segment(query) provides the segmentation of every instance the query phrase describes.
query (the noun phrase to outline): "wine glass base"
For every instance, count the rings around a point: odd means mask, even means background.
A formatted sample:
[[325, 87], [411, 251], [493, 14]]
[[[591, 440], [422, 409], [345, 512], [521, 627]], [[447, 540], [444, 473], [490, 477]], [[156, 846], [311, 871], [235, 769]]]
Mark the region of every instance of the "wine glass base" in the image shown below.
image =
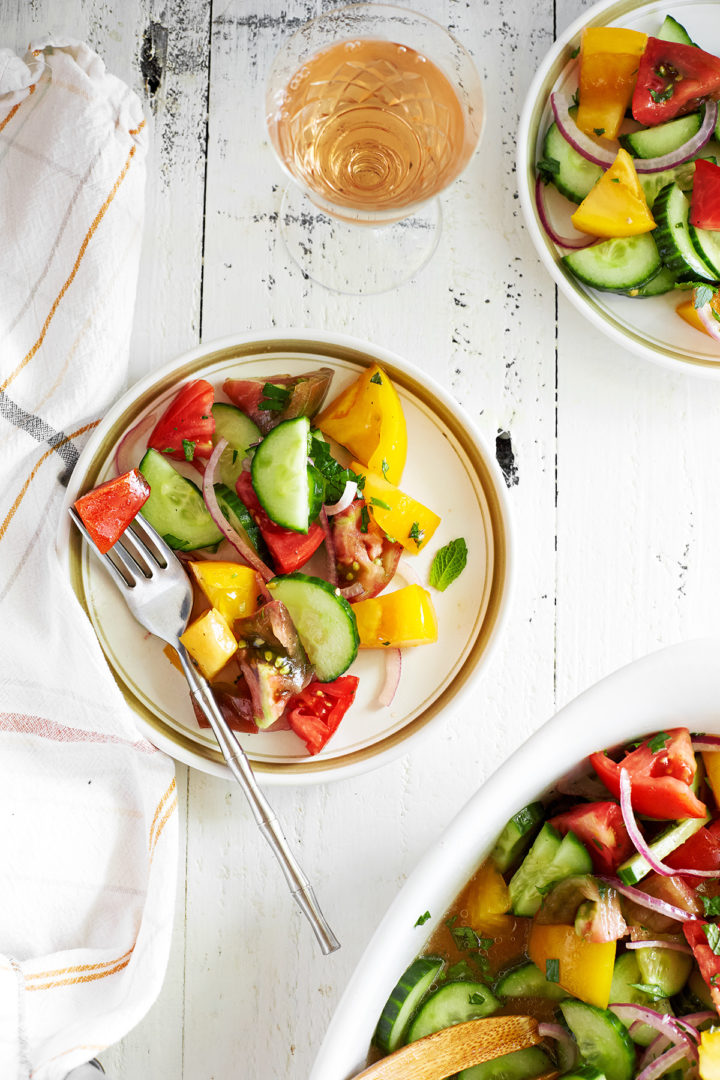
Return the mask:
[[292, 184], [285, 190], [280, 213], [280, 230], [288, 252], [305, 277], [335, 292], [353, 295], [377, 294], [394, 288], [413, 278], [430, 259], [437, 245], [441, 230], [441, 211], [439, 201], [435, 200], [423, 206], [417, 213], [398, 222], [377, 226], [349, 223], [333, 217], [318, 208], [302, 190]]

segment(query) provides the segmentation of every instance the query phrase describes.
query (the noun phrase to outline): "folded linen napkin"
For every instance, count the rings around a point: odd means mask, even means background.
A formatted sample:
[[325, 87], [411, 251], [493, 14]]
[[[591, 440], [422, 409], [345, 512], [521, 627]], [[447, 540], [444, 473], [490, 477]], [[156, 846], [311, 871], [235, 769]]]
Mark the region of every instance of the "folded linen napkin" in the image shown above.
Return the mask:
[[141, 237], [146, 136], [139, 100], [121, 81], [107, 73], [100, 58], [82, 43], [46, 41], [33, 46], [24, 60], [0, 49], [0, 641], [0, 1076], [5, 1080], [57, 1080], [126, 1033], [144, 1015], [160, 989], [168, 956], [176, 879], [177, 803], [172, 762], [139, 736], [89, 625], [64, 577], [54, 549], [64, 486], [86, 435], [125, 382]]

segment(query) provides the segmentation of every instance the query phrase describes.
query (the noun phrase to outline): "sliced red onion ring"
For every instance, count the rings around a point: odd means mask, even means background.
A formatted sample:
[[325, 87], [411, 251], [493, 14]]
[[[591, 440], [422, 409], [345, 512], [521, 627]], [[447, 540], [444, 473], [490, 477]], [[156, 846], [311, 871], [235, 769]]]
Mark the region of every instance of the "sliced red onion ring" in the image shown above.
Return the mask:
[[346, 481], [344, 490], [339, 500], [333, 504], [325, 504], [325, 511], [328, 516], [332, 516], [341, 512], [348, 508], [354, 500], [357, 490], [357, 481]]
[[640, 905], [676, 921], [684, 922], [693, 920], [695, 916], [681, 908], [649, 895], [634, 887], [624, 885], [618, 878], [608, 877], [602, 877], [603, 881], [614, 888], [620, 893]]
[[598, 238], [593, 236], [585, 236], [581, 238], [566, 238], [557, 233], [550, 223], [545, 205], [543, 188], [544, 186], [540, 176], [537, 176], [535, 194], [538, 213], [542, 225], [552, 242], [565, 248], [578, 250], [594, 244]]
[[562, 1044], [565, 1049], [564, 1060], [566, 1069], [574, 1067], [577, 1062], [579, 1056], [577, 1044], [566, 1028], [559, 1024], [551, 1023], [538, 1023], [538, 1034], [543, 1038], [551, 1038]]
[[[720, 340], [720, 322], [715, 317], [709, 301], [702, 306], [696, 308], [697, 314], [708, 334], [716, 340]], [[695, 290], [693, 296], [697, 295]]]
[[341, 589], [340, 592], [342, 597], [347, 600], [351, 600], [360, 594], [364, 591], [364, 586], [359, 582], [354, 582], [354, 583]]
[[[127, 431], [117, 446], [114, 457], [114, 462], [117, 473], [121, 475], [137, 466], [137, 455], [134, 451], [136, 445], [142, 436], [150, 433], [156, 424], [158, 417], [158, 409], [145, 416], [134, 426]], [[147, 447], [145, 443], [143, 450]]]
[[676, 1045], [658, 1057], [643, 1069], [637, 1076], [636, 1080], [655, 1080], [668, 1070], [675, 1064], [689, 1055], [693, 1060], [697, 1060], [697, 1050], [695, 1049], [694, 1054], [688, 1055], [688, 1047], [684, 1045]]
[[[640, 1058], [638, 1064], [639, 1069], [645, 1068], [649, 1063], [657, 1058], [671, 1045], [671, 1041], [665, 1035], [661, 1033], [649, 1044]], [[636, 1029], [646, 1026], [639, 1021], [634, 1021], [629, 1030]]]
[[697, 1027], [701, 1024], [710, 1020], [716, 1020], [718, 1015], [715, 1011], [707, 1010], [691, 1014], [687, 1014], [677, 1019], [693, 1027]]
[[654, 855], [642, 834], [635, 818], [631, 803], [631, 792], [632, 782], [628, 769], [620, 768], [620, 803], [623, 819], [629, 835], [635, 847], [651, 868], [655, 872], [662, 876], [688, 876], [718, 878], [718, 870], [707, 870], [674, 868], [665, 864]]
[[215, 474], [220, 457], [228, 444], [226, 439], [221, 438], [216, 445], [208, 462], [203, 478], [202, 491], [203, 497], [213, 521], [224, 536], [247, 564], [257, 571], [264, 581], [268, 581], [275, 576], [274, 572], [262, 561], [256, 553], [232, 527], [227, 520], [220, 509], [214, 490]]
[[378, 704], [382, 707], [389, 707], [393, 700], [399, 684], [402, 666], [402, 658], [400, 649], [392, 648], [385, 649], [386, 672], [385, 681], [378, 698]]
[[625, 943], [627, 949], [654, 948], [661, 948], [686, 953], [692, 955], [692, 949], [686, 944], [657, 940], [639, 940]]
[[[567, 94], [556, 92], [549, 97], [555, 120], [562, 135], [578, 153], [588, 160], [605, 169], [614, 162], [617, 151], [600, 146], [591, 138], [579, 129], [569, 112], [571, 100]], [[670, 153], [653, 158], [641, 159], [633, 159], [636, 171], [641, 174], [655, 173], [669, 169], [681, 164], [692, 158], [707, 144], [714, 132], [718, 115], [718, 107], [716, 101], [707, 101], [701, 127], [695, 135], [678, 148]]]
[[322, 506], [319, 516], [319, 520], [324, 532], [326, 553], [327, 579], [334, 587], [338, 584], [335, 550], [332, 532], [327, 516], [327, 508]]
[[612, 1003], [609, 1007], [626, 1026], [636, 1022], [644, 1023], [656, 1030], [674, 1043], [682, 1045], [685, 1053], [690, 1053], [697, 1061], [697, 1050], [694, 1040], [673, 1017], [650, 1008], [630, 1003]]
[[699, 752], [705, 751], [710, 752], [720, 751], [720, 736], [704, 735], [692, 740], [692, 747], [694, 751]]

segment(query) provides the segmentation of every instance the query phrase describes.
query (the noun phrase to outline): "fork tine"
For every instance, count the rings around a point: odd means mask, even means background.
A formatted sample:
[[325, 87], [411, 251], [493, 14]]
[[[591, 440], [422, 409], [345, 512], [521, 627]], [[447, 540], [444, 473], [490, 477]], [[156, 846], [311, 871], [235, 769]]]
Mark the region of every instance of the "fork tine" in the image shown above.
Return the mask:
[[94, 542], [74, 508], [70, 507], [69, 512], [72, 520], [87, 542], [89, 550], [98, 560], [102, 561], [111, 572], [117, 583], [121, 589], [126, 590], [134, 586], [134, 579], [128, 580], [123, 570], [122, 566], [118, 566], [116, 562], [111, 558], [109, 553], [104, 554], [99, 551]]
[[164, 569], [171, 564], [176, 557], [175, 553], [165, 541], [142, 515], [138, 513], [131, 524], [131, 530], [136, 539], [144, 546], [147, 551], [155, 560], [160, 567]]
[[128, 526], [117, 543], [124, 548], [131, 557], [146, 579], [151, 579], [158, 564], [150, 557], [151, 554], [145, 546]]

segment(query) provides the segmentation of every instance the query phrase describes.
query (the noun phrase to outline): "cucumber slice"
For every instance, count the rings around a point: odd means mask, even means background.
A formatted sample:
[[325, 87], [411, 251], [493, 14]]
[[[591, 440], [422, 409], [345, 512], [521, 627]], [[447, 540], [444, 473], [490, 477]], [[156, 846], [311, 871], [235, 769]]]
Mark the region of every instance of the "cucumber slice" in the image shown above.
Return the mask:
[[[668, 828], [654, 841], [649, 846], [651, 851], [657, 859], [662, 860], [673, 851], [687, 840], [709, 821], [709, 817], [693, 819], [686, 819], [676, 823]], [[651, 871], [651, 867], [640, 854], [636, 854], [621, 864], [616, 874], [624, 884], [632, 886], [636, 884]]]
[[694, 249], [713, 274], [716, 280], [720, 281], [720, 233], [695, 227], [690, 222], [688, 226], [691, 242]]
[[592, 872], [592, 861], [585, 847], [570, 830], [563, 839], [554, 827], [545, 823], [528, 854], [508, 885], [513, 913], [522, 916], [533, 916], [541, 905], [544, 891], [550, 884], [576, 874], [583, 874]]
[[642, 984], [657, 986], [667, 998], [679, 993], [687, 981], [693, 966], [693, 957], [671, 949], [656, 947], [634, 949], [641, 978], [639, 980]]
[[671, 42], [690, 45], [695, 45], [685, 28], [671, 15], [666, 15], [661, 27], [657, 35], [658, 39]]
[[595, 245], [572, 252], [562, 257], [562, 263], [584, 284], [603, 291], [623, 292], [646, 284], [661, 269], [661, 259], [652, 236], [648, 233], [631, 237], [610, 239]]
[[559, 1007], [567, 1024], [578, 1043], [580, 1054], [585, 1063], [603, 1073], [607, 1080], [631, 1080], [635, 1072], [635, 1048], [625, 1027], [612, 1012], [575, 1000], [567, 1000], [560, 1003]]
[[151, 493], [142, 510], [142, 514], [173, 549], [186, 551], [215, 546], [224, 538], [212, 519], [197, 486], [178, 472], [167, 458], [152, 448], [147, 450], [138, 468], [150, 485]]
[[543, 147], [543, 158], [557, 161], [560, 169], [551, 179], [558, 191], [574, 203], [578, 204], [583, 201], [604, 171], [601, 167], [590, 162], [577, 152], [563, 136], [555, 122], [548, 128]]
[[557, 1001], [565, 999], [571, 995], [556, 983], [549, 982], [541, 971], [534, 963], [529, 962], [505, 974], [495, 986], [495, 992], [502, 997], [536, 997]]
[[444, 960], [434, 957], [422, 957], [414, 961], [402, 976], [392, 992], [383, 1010], [375, 1032], [374, 1041], [385, 1053], [391, 1053], [402, 1045], [411, 1017], [428, 991], [439, 976], [444, 966]]
[[219, 483], [214, 485], [215, 494], [221, 511], [228, 522], [232, 527], [257, 552], [264, 546], [259, 529], [247, 508], [237, 495], [235, 491], [223, 484]]
[[709, 281], [715, 280], [712, 270], [696, 251], [692, 243], [688, 226], [689, 202], [677, 183], [671, 183], [661, 190], [653, 205], [653, 213], [657, 226], [655, 233], [655, 241], [664, 265], [677, 274], [689, 274], [696, 278]]
[[308, 515], [310, 498], [308, 472], [308, 441], [311, 423], [307, 417], [299, 417], [280, 423], [266, 435], [255, 452], [252, 464], [252, 480], [255, 491], [261, 504], [271, 520], [285, 528], [307, 534], [309, 525]]
[[275, 598], [285, 604], [317, 677], [320, 682], [331, 682], [345, 672], [357, 655], [359, 643], [356, 618], [349, 604], [334, 587], [324, 580], [297, 572], [286, 576], [274, 578], [268, 585]]
[[215, 434], [213, 440], [215, 444], [222, 438], [226, 439], [229, 445], [220, 457], [216, 474], [219, 480], [228, 487], [233, 489], [242, 469], [243, 461], [248, 455], [250, 446], [262, 440], [262, 434], [254, 422], [235, 406], [225, 403], [215, 403], [212, 407], [212, 414], [215, 421]]
[[[610, 1004], [636, 1004], [673, 1016], [673, 1010], [667, 998], [659, 999], [654, 998], [638, 988], [637, 984], [650, 982], [641, 977], [639, 965], [634, 951], [627, 951], [617, 958], [614, 965], [610, 996]], [[657, 1030], [646, 1024], [631, 1024], [634, 1029], [631, 1037], [636, 1044], [647, 1047], [657, 1035]]]
[[503, 829], [491, 854], [492, 859], [501, 873], [506, 873], [518, 863], [529, 847], [544, 819], [545, 813], [543, 804], [539, 802], [534, 802], [521, 810], [510, 819]]
[[651, 127], [618, 137], [620, 144], [634, 157], [644, 159], [660, 157], [673, 152], [696, 135], [702, 125], [705, 111], [694, 113]]
[[419, 1008], [411, 1024], [407, 1034], [407, 1042], [411, 1043], [435, 1032], [466, 1021], [487, 1016], [496, 1011], [502, 1005], [485, 984], [468, 980], [447, 982], [434, 991]]
[[644, 285], [628, 290], [626, 295], [633, 298], [646, 298], [664, 294], [673, 290], [675, 287], [677, 279], [675, 274], [662, 265], [657, 274]]
[[[646, 199], [648, 206], [652, 207], [660, 191], [670, 183], [676, 183], [684, 191], [690, 190], [693, 185], [695, 169], [695, 159], [670, 169], [655, 173], [639, 173], [638, 177]], [[715, 164], [715, 156], [704, 153], [698, 156]]]
[[456, 1080], [529, 1080], [549, 1072], [553, 1071], [553, 1066], [548, 1056], [539, 1047], [529, 1047], [482, 1063], [464, 1070], [457, 1074]]
[[571, 1070], [562, 1074], [564, 1080], [606, 1080], [605, 1074], [593, 1066], [585, 1065]]

